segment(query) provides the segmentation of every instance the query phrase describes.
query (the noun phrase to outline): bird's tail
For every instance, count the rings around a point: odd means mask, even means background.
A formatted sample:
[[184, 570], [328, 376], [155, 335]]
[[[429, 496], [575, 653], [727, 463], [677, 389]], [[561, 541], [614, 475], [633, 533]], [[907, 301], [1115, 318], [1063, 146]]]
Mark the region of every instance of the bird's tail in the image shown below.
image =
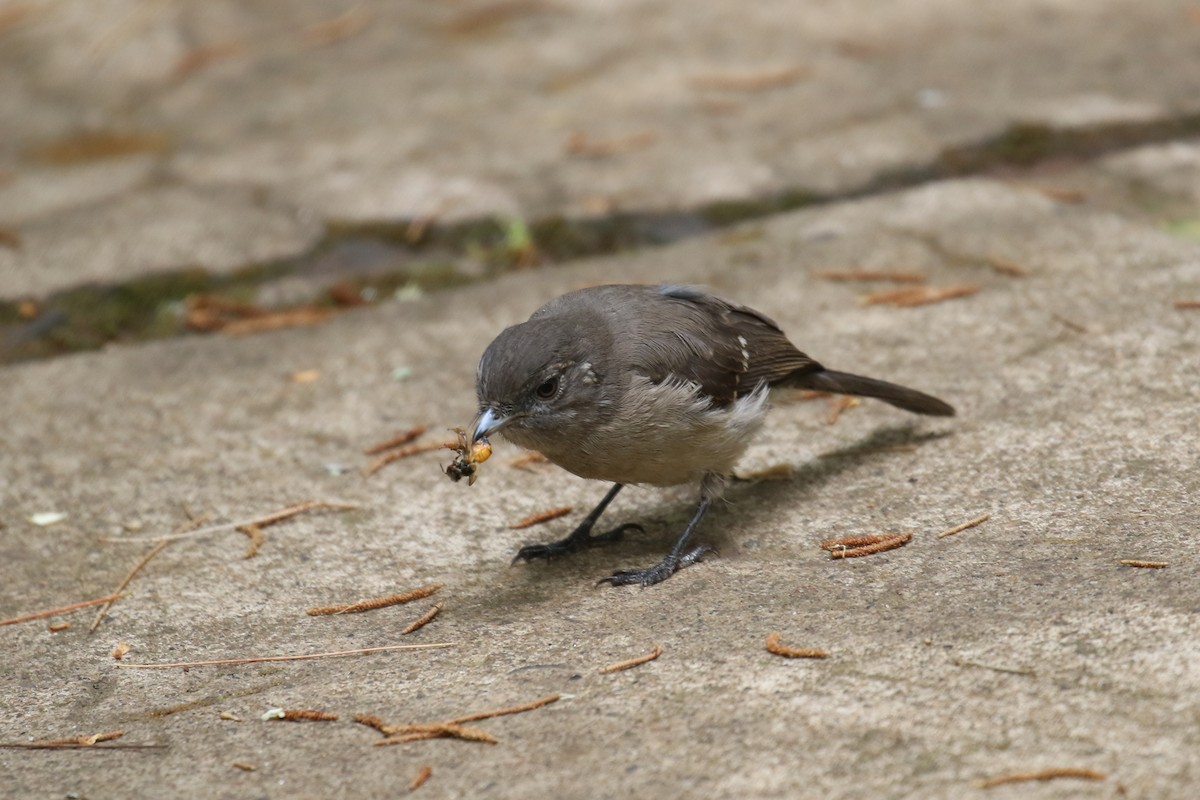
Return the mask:
[[818, 370], [810, 372], [798, 372], [778, 383], [783, 385], [819, 391], [876, 398], [899, 408], [918, 414], [938, 416], [953, 416], [956, 409], [941, 400], [925, 393], [884, 381], [832, 370]]

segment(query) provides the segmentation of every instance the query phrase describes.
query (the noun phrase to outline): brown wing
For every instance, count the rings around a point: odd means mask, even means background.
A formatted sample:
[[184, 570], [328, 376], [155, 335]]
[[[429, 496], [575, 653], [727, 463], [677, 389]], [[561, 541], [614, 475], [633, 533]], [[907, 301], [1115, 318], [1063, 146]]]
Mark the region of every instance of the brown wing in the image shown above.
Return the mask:
[[771, 319], [752, 309], [732, 303], [692, 287], [661, 287], [656, 290], [662, 312], [656, 321], [658, 330], [649, 330], [644, 342], [642, 365], [653, 380], [665, 380], [674, 377], [697, 383], [717, 406], [727, 406], [765, 383], [769, 385], [800, 374], [822, 370], [821, 365], [797, 349]]

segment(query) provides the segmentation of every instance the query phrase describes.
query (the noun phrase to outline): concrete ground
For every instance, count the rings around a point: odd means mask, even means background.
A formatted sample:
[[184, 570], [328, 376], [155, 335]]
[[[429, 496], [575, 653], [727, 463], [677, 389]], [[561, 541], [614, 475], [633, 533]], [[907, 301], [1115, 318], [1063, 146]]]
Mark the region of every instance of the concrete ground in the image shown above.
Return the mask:
[[[0, 367], [0, 618], [109, 595], [153, 543], [194, 515], [237, 523], [310, 498], [355, 503], [356, 511], [312, 511], [268, 528], [257, 556], [244, 558], [247, 536], [229, 530], [172, 542], [147, 564], [91, 635], [92, 610], [0, 628], [0, 744], [125, 730], [120, 751], [0, 749], [0, 788], [13, 797], [375, 797], [399, 795], [426, 764], [428, 797], [1194, 797], [1200, 783], [1200, 583], [1196, 579], [1200, 371], [1200, 293], [1200, 140], [1185, 134], [1163, 143], [1159, 123], [1196, 113], [1200, 23], [1194, 3], [1022, 2], [995, 7], [938, 2], [797, 7], [709, 3], [689, 14], [661, 3], [110, 3], [0, 6], [0, 194], [0, 299], [41, 298], [58, 289], [198, 266], [217, 272], [308, 251], [337, 220], [606, 213], [758, 198], [788, 190], [845, 191], [1028, 121], [1054, 126], [1146, 125], [1144, 144], [1002, 174], [994, 171], [763, 218], [670, 245], [513, 273], [458, 289], [392, 299], [315, 325], [252, 336], [186, 336]], [[829, 424], [827, 402], [781, 398], [741, 472], [791, 465], [790, 478], [736, 482], [700, 533], [720, 554], [651, 589], [595, 587], [597, 577], [657, 560], [691, 512], [694, 490], [630, 489], [605, 519], [642, 522], [647, 533], [555, 563], [508, 566], [519, 545], [564, 535], [605, 490], [551, 467], [514, 467], [517, 449], [501, 442], [473, 487], [443, 477], [449, 453], [422, 453], [364, 477], [364, 446], [418, 424], [432, 441], [472, 418], [474, 365], [492, 336], [559, 292], [602, 281], [701, 283], [772, 315], [804, 350], [831, 367], [907, 383], [953, 402], [960, 416], [931, 422], [868, 401]], [[375, 748], [379, 734], [349, 720], [362, 712], [393, 722], [435, 722], [553, 695], [556, 704], [480, 723], [499, 743], [436, 740]], [[974, 284], [977, 294], [913, 308], [860, 302], [890, 284], [829, 282], [821, 271], [851, 268], [918, 271], [935, 287]], [[326, 659], [145, 670], [120, 666], [334, 651], [409, 643], [453, 646]], [[305, 609], [404, 591], [443, 582], [434, 599], [360, 614], [308, 617]], [[859, 559], [830, 560], [821, 540], [911, 529], [908, 546]], [[1060, 767], [1103, 774], [981, 788], [986, 778]], [[774, 630], [790, 645], [828, 649], [826, 660], [783, 660], [763, 648]], [[64, 157], [81, 129], [109, 132], [104, 156]], [[274, 707], [333, 711], [339, 722], [263, 722]], [[573, 514], [528, 530], [509, 529], [521, 517], [565, 505]], [[622, 673], [599, 668], [658, 647], [659, 659]], [[400, 632], [436, 599], [443, 613], [414, 635]], [[985, 513], [990, 520], [951, 537], [936, 534]], [[1121, 566], [1126, 559], [1167, 562], [1165, 570]]]

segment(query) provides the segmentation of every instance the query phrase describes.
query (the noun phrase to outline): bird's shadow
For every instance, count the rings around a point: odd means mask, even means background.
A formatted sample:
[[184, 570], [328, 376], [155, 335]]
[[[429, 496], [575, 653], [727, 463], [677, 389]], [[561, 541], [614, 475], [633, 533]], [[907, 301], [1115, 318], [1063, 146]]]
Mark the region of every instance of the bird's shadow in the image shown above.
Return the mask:
[[[893, 452], [910, 452], [923, 445], [950, 436], [952, 431], [921, 431], [915, 423], [879, 428], [854, 443], [792, 467], [788, 479], [734, 480], [725, 492], [727, 502], [715, 505], [701, 525], [693, 542], [713, 545], [718, 552], [733, 544], [733, 539], [724, 532], [723, 517], [751, 504], [767, 513], [779, 507], [793, 507], [842, 473]], [[694, 503], [682, 505], [676, 501], [663, 499], [637, 520], [618, 520], [618, 513], [608, 512], [597, 526], [597, 531], [607, 530], [623, 522], [639, 522], [645, 524], [646, 534], [628, 533], [621, 541], [572, 555], [573, 567], [562, 569], [563, 560], [522, 565], [528, 572], [527, 582], [542, 582], [551, 577], [577, 579], [585, 570], [590, 575], [599, 565], [628, 566], [628, 562], [653, 561], [663, 556], [683, 529], [694, 510]]]

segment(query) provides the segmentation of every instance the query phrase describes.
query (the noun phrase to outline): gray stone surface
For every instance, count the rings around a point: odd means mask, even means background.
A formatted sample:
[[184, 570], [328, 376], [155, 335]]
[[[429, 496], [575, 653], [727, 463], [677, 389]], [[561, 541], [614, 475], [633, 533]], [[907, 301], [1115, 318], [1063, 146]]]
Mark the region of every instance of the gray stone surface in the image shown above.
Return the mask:
[[[99, 543], [99, 537], [169, 531], [188, 509], [230, 522], [313, 497], [360, 502], [360, 511], [308, 515], [269, 529], [260, 555], [243, 561], [244, 536], [230, 532], [172, 544], [147, 567], [93, 637], [84, 611], [59, 635], [37, 622], [0, 629], [0, 739], [7, 742], [126, 728], [125, 742], [170, 744], [164, 753], [0, 751], [0, 782], [19, 796], [373, 797], [398, 794], [421, 765], [433, 765], [429, 797], [971, 797], [978, 778], [1050, 767], [1085, 767], [1110, 775], [1102, 785], [1066, 780], [990, 790], [987, 797], [1191, 797], [1200, 783], [1200, 583], [1196, 582], [1197, 313], [1173, 310], [1172, 300], [1200, 295], [1200, 246], [1134, 221], [994, 181], [968, 180], [783, 216], [742, 230], [342, 315], [324, 326], [248, 338], [198, 337], [7, 367], [0, 382], [0, 608], [15, 614], [107, 593], [149, 545]], [[794, 465], [793, 480], [737, 484], [702, 529], [721, 555], [649, 590], [596, 588], [592, 581], [616, 568], [654, 561], [689, 515], [692, 491], [631, 490], [613, 505], [611, 521], [643, 521], [647, 535], [553, 564], [507, 566], [516, 546], [563, 533], [604, 489], [551, 469], [529, 474], [507, 464], [516, 453], [501, 443], [473, 488], [446, 481], [433, 454], [394, 464], [372, 478], [329, 472], [327, 464], [363, 465], [363, 446], [417, 422], [438, 430], [470, 420], [474, 360], [496, 332], [564, 289], [611, 280], [702, 282], [772, 314], [804, 349], [831, 366], [911, 383], [956, 403], [960, 417], [931, 423], [867, 402], [828, 426], [823, 403], [780, 404], [743, 466]], [[375, 749], [375, 733], [349, 722], [289, 724], [258, 721], [272, 705], [374, 713], [391, 721], [428, 721], [530, 700], [557, 691], [565, 698], [547, 709], [481, 723], [501, 740], [494, 746], [440, 740]], [[922, 269], [936, 286], [968, 281], [983, 287], [975, 296], [912, 309], [860, 305], [866, 287], [816, 280], [816, 269], [852, 266]], [[108, 653], [119, 640], [134, 647], [126, 660], [152, 662], [304, 652], [397, 643], [455, 641], [454, 649], [333, 660], [160, 671], [119, 670]], [[398, 633], [425, 606], [310, 619], [306, 607], [390, 593], [434, 580], [445, 582], [443, 616], [412, 638]], [[908, 547], [855, 561], [830, 561], [817, 545], [823, 538], [913, 529]], [[763, 639], [777, 629], [789, 644], [829, 648], [827, 661], [786, 661], [763, 652]], [[520, 533], [506, 526], [529, 513], [569, 503], [577, 515]], [[626, 673], [599, 675], [599, 666], [646, 652], [659, 643], [659, 660]], [[945, 540], [936, 532], [986, 512], [990, 522]], [[1164, 559], [1166, 570], [1120, 568], [1124, 558]], [[1027, 267], [1019, 279], [987, 266], [997, 256]], [[27, 521], [46, 510], [70, 515], [50, 528]], [[315, 383], [290, 383], [289, 372], [319, 369]]]
[[[948, 1], [801, 3], [527, 2], [363, 3], [282, 0], [148, 3], [131, 0], [65, 0], [54, 3], [12, 3], [15, 13], [0, 21], [0, 176], [0, 226], [34, 227], [33, 243], [20, 259], [0, 251], [3, 297], [42, 292], [96, 278], [199, 265], [218, 270], [262, 257], [258, 226], [278, 231], [270, 253], [299, 253], [311, 242], [311, 228], [293, 220], [341, 220], [603, 213], [608, 210], [687, 209], [705, 201], [746, 198], [792, 189], [835, 191], [859, 185], [889, 168], [928, 162], [947, 146], [974, 142], [1026, 121], [1066, 126], [1138, 121], [1200, 110], [1194, 4], [1188, 0], [1136, 4], [1127, 0], [1021, 0], [991, 7]], [[77, 206], [149, 204], [164, 183], [194, 198], [225, 188], [261, 199], [248, 210], [250, 227], [227, 219], [240, 204], [166, 204], [155, 222], [191, 242], [194, 227], [221, 241], [222, 253], [157, 250], [146, 258], [116, 259], [104, 269], [38, 246], [40, 236], [71, 241], [77, 216], [56, 211]], [[32, 157], [45, 145], [88, 130], [163, 136], [151, 179], [137, 180], [147, 156], [128, 167], [48, 166]], [[574, 154], [568, 144], [577, 136], [619, 150], [607, 157]], [[113, 222], [118, 237], [135, 238], [145, 220], [134, 213]]]

